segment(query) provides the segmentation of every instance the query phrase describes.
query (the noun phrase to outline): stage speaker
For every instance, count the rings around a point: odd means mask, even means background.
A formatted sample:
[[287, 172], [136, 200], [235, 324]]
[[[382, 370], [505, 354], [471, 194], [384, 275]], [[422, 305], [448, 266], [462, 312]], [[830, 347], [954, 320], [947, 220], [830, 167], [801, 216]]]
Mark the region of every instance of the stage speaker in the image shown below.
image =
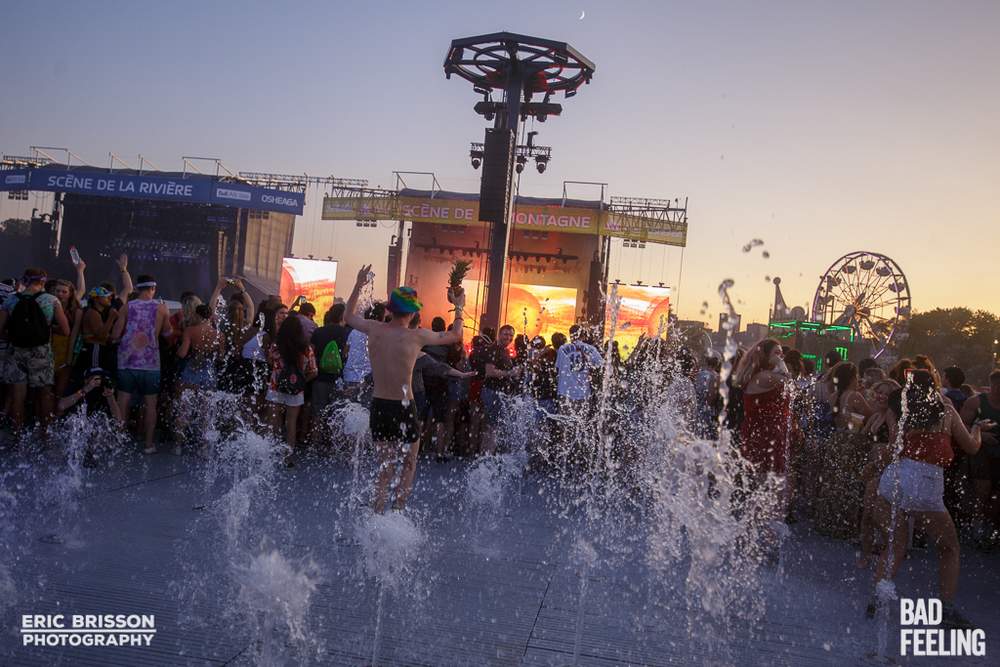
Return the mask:
[[506, 221], [506, 215], [510, 204], [512, 181], [512, 165], [516, 144], [514, 131], [509, 129], [487, 129], [485, 136], [479, 211], [479, 220], [497, 223]]

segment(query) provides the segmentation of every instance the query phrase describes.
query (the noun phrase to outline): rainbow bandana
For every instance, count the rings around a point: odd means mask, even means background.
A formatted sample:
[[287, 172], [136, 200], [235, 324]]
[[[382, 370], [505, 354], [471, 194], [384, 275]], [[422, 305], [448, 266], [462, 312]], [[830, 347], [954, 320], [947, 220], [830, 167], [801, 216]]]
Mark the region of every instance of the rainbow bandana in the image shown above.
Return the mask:
[[103, 297], [111, 297], [111, 292], [105, 288], [101, 286], [97, 286], [88, 291], [88, 295], [90, 298]]
[[422, 304], [417, 298], [417, 294], [416, 290], [410, 287], [405, 286], [394, 289], [391, 293], [387, 309], [394, 314], [404, 314], [415, 313], [421, 310]]

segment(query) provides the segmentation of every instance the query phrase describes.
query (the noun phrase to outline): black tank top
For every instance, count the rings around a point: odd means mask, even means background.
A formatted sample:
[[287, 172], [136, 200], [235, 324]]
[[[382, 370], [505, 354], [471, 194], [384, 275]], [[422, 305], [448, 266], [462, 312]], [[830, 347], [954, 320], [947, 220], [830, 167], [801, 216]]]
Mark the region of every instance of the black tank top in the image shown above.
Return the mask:
[[991, 420], [997, 424], [992, 431], [994, 434], [1000, 432], [1000, 409], [993, 407], [989, 401], [988, 394], [984, 393], [978, 394], [979, 404], [977, 410], [976, 418]]

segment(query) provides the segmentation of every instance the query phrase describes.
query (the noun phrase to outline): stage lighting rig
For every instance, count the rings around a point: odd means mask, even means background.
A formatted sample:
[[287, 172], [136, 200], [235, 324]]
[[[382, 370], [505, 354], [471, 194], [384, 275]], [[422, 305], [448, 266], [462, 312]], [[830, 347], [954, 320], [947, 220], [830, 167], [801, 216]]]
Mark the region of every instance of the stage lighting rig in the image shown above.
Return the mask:
[[[518, 174], [522, 173], [529, 159], [534, 159], [538, 173], [544, 173], [551, 158], [551, 147], [533, 145], [534, 136], [538, 132], [531, 132], [528, 139], [529, 143], [517, 146], [515, 150], [515, 170]], [[472, 167], [478, 169], [484, 159], [484, 143], [472, 141], [469, 154]]]
[[483, 143], [473, 143], [470, 152], [471, 164], [474, 169], [478, 169], [480, 167], [483, 157]]

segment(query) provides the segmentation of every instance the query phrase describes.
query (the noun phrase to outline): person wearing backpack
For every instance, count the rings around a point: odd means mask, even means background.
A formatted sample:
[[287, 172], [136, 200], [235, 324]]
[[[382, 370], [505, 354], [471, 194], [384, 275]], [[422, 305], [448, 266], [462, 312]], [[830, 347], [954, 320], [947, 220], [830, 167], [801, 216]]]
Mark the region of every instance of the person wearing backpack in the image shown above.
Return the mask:
[[[342, 378], [344, 362], [347, 357], [347, 338], [350, 330], [343, 324], [345, 304], [333, 304], [324, 317], [324, 325], [313, 332], [311, 342], [315, 357], [318, 361], [318, 374], [312, 386], [312, 411], [321, 421], [329, 407], [337, 398], [337, 382]], [[323, 434], [324, 428], [313, 429], [314, 440]]]
[[318, 373], [315, 353], [302, 327], [301, 321], [296, 317], [286, 317], [278, 330], [275, 341], [268, 351], [271, 370], [271, 378], [266, 398], [271, 405], [271, 420], [275, 431], [281, 432], [283, 424], [287, 444], [291, 451], [296, 447], [298, 418], [304, 404], [306, 384], [314, 379]]
[[22, 278], [23, 292], [8, 295], [0, 312], [0, 336], [5, 337], [11, 348], [10, 357], [3, 381], [12, 387], [12, 419], [15, 430], [19, 431], [24, 425], [26, 399], [28, 388], [34, 389], [36, 402], [36, 414], [43, 427], [47, 426], [53, 411], [54, 362], [51, 344], [51, 334], [54, 328], [57, 333], [68, 336], [70, 332], [69, 322], [57, 298], [43, 290], [48, 277], [43, 269], [29, 267]]

